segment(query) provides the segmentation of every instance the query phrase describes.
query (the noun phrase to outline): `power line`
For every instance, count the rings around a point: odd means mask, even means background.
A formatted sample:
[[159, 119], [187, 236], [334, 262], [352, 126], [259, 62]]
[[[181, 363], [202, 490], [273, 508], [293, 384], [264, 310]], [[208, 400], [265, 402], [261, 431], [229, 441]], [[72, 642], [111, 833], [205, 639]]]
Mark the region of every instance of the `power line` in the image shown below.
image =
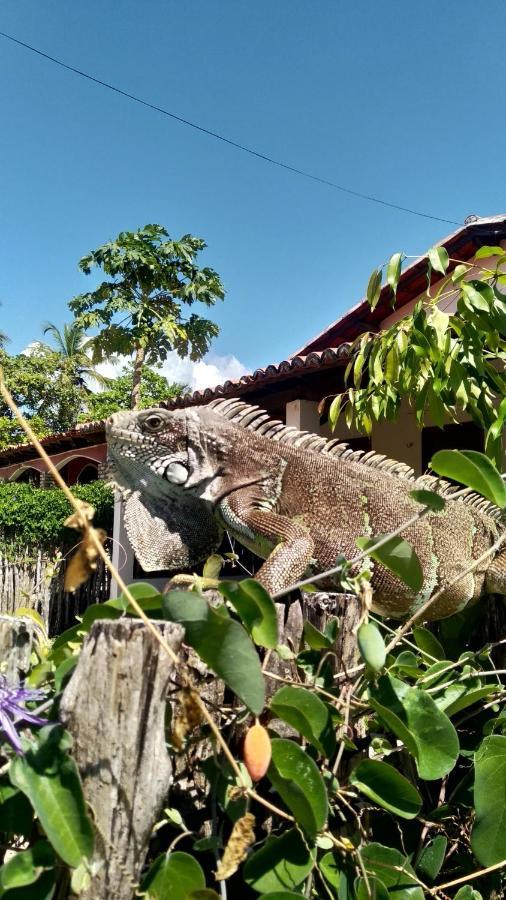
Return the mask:
[[297, 168], [253, 149], [189, 120], [128, 92], [64, 62], [0, 30], [0, 35], [6, 39], [69, 71], [141, 105], [153, 110], [191, 128], [216, 139], [243, 152], [297, 175], [363, 200], [371, 202], [407, 213], [428, 219], [454, 225], [461, 225], [462, 223], [449, 219], [436, 216], [390, 202], [368, 194], [357, 191], [311, 173]]

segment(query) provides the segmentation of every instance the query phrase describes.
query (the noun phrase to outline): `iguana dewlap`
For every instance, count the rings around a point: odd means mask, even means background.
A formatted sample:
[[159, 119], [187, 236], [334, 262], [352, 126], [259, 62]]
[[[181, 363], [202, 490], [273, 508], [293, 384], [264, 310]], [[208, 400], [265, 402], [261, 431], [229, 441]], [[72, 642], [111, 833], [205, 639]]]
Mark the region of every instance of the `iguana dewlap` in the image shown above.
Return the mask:
[[[126, 533], [144, 570], [191, 568], [218, 549], [224, 529], [265, 560], [256, 577], [272, 594], [284, 589], [298, 580], [333, 568], [339, 555], [350, 559], [357, 554], [356, 537], [389, 533], [421, 508], [408, 494], [416, 487], [432, 488], [450, 499], [454, 488], [426, 475], [417, 481], [408, 466], [371, 453], [352, 451], [343, 444], [291, 428], [270, 419], [264, 411], [236, 400], [219, 400], [202, 407], [170, 411], [162, 408], [114, 414], [107, 422], [108, 454], [111, 478], [124, 496]], [[401, 618], [411, 615], [437, 590], [449, 586], [429, 610], [426, 619], [440, 619], [457, 612], [486, 593], [506, 594], [506, 552], [487, 560], [451, 587], [452, 580], [494, 543], [503, 528], [498, 509], [474, 493], [458, 500], [447, 499], [444, 510], [427, 515], [402, 533], [416, 551], [424, 573], [423, 589], [416, 595], [400, 579], [379, 564], [372, 563], [373, 606], [380, 614]], [[330, 581], [322, 586], [329, 590], [338, 586]]]

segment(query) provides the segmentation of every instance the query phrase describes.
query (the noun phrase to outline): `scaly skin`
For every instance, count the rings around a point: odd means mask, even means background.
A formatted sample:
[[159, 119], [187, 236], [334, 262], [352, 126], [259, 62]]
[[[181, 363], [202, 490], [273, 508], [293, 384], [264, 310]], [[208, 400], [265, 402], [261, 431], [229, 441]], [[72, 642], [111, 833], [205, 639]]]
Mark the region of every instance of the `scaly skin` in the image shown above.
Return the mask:
[[[339, 554], [349, 559], [357, 553], [356, 537], [390, 533], [421, 509], [409, 495], [416, 485], [401, 465], [374, 459], [368, 463], [342, 457], [342, 451], [313, 436], [302, 438], [300, 433], [269, 422], [265, 414], [236, 401], [192, 409], [171, 411], [161, 409], [115, 414], [107, 423], [111, 476], [125, 497], [127, 530], [137, 556], [145, 569], [178, 569], [196, 564], [218, 548], [224, 528], [265, 560], [256, 577], [273, 594], [301, 579], [333, 568]], [[375, 611], [396, 618], [411, 616], [435, 591], [444, 590], [424, 618], [440, 619], [457, 612], [489, 592], [506, 594], [506, 553], [487, 560], [451, 587], [454, 578], [494, 544], [502, 528], [489, 504], [448, 498], [443, 511], [429, 514], [402, 532], [419, 557], [424, 577], [422, 590], [416, 595], [396, 576], [379, 564], [372, 564], [372, 583]], [[330, 580], [321, 585], [329, 591], [339, 586]], [[315, 450], [293, 444], [318, 445]], [[391, 467], [403, 470], [392, 475]]]

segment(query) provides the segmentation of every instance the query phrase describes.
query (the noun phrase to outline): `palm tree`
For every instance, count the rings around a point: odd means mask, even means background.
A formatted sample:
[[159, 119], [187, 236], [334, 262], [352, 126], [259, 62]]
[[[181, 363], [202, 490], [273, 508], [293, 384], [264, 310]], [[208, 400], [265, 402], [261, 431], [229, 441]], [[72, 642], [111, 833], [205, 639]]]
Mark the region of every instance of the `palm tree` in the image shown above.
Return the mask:
[[93, 393], [89, 383], [93, 383], [100, 388], [108, 388], [111, 384], [111, 379], [104, 376], [94, 366], [92, 356], [93, 339], [86, 338], [83, 327], [75, 322], [65, 323], [62, 330], [49, 321], [43, 325], [44, 334], [48, 334], [53, 338], [52, 343], [37, 342], [35, 351], [49, 358], [54, 362], [55, 377], [48, 390], [40, 409], [55, 431], [65, 431], [76, 426], [82, 410], [87, 408], [87, 397]]
[[93, 364], [92, 357], [93, 338], [86, 338], [84, 328], [75, 321], [69, 323], [65, 323], [62, 330], [52, 323], [46, 322], [43, 326], [43, 334], [50, 334], [54, 342], [53, 346], [42, 342], [38, 342], [38, 350], [48, 354], [56, 354], [61, 357], [64, 369], [74, 385], [86, 393], [90, 392], [89, 381], [95, 382], [97, 386], [105, 388], [110, 386], [111, 380], [99, 372]]

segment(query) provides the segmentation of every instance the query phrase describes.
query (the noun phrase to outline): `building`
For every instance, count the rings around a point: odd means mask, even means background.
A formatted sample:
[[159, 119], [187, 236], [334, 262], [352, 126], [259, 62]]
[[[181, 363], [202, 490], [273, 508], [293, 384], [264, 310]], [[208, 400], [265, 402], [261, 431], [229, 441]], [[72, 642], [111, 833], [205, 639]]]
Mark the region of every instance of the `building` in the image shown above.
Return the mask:
[[[383, 287], [377, 307], [372, 312], [367, 301], [363, 300], [298, 349], [292, 356], [278, 364], [271, 364], [239, 379], [179, 398], [172, 407], [185, 407], [204, 404], [217, 397], [237, 397], [262, 407], [272, 416], [300, 429], [331, 436], [327, 418], [317, 410], [322, 398], [339, 392], [343, 386], [343, 372], [349, 357], [349, 343], [365, 331], [379, 331], [409, 312], [426, 289], [426, 257], [420, 257], [405, 268], [399, 281], [396, 309], [392, 312], [390, 287]], [[418, 473], [423, 472], [433, 453], [442, 448], [482, 449], [484, 435], [478, 427], [464, 417], [458, 425], [447, 425], [443, 430], [429, 425], [420, 431], [410, 408], [406, 406], [395, 424], [381, 423], [375, 426], [370, 439], [349, 430], [340, 422], [332, 436], [347, 440], [354, 448], [373, 449], [378, 452], [407, 463]], [[95, 422], [80, 426], [66, 433], [47, 437], [41, 442], [68, 484], [92, 480], [103, 472], [106, 455], [104, 422]], [[436, 244], [446, 249], [451, 260], [449, 272], [460, 262], [474, 264], [476, 251], [485, 245], [506, 247], [506, 214], [488, 218], [470, 217], [466, 224]], [[49, 482], [44, 463], [35, 455], [31, 445], [20, 445], [0, 452], [0, 479], [10, 481], [29, 480], [44, 486]], [[121, 511], [118, 503], [115, 518], [113, 556], [126, 582], [136, 576], [135, 561], [122, 526]], [[455, 298], [445, 297], [444, 309], [451, 312], [455, 307]], [[441, 279], [439, 273], [434, 273], [430, 291], [435, 292]], [[478, 266], [470, 270], [470, 277], [478, 277], [481, 259]], [[159, 585], [160, 579], [149, 578]], [[127, 548], [126, 558], [121, 548]]]

